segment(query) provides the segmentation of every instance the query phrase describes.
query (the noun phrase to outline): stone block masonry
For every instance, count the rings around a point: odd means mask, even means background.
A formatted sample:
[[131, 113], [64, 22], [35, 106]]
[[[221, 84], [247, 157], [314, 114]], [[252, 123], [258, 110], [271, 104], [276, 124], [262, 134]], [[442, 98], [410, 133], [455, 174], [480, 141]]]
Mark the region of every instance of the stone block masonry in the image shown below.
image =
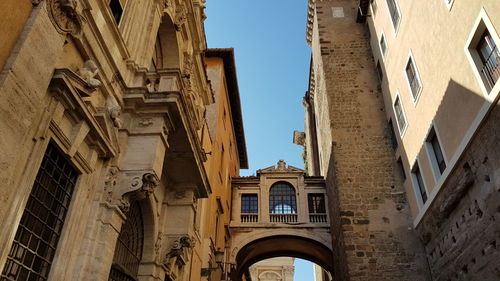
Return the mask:
[[500, 151], [498, 147], [500, 138], [498, 121], [500, 117], [500, 108], [497, 104], [478, 131], [445, 183], [440, 192], [417, 227], [417, 229], [425, 243], [426, 250], [434, 281], [455, 281], [459, 280], [478, 281], [486, 281], [500, 280]]
[[329, 189], [330, 207], [335, 266], [334, 280], [396, 280], [415, 281], [430, 280], [430, 275], [422, 244], [412, 226], [408, 204], [401, 181], [396, 174], [396, 164], [390, 142], [388, 126], [384, 112], [383, 98], [379, 88], [375, 67], [369, 43], [369, 34], [365, 24], [356, 23], [358, 1], [342, 1], [323, 1], [315, 3], [315, 21], [313, 33], [318, 38], [312, 42], [314, 70], [319, 64], [324, 75], [326, 89], [316, 92], [318, 101], [323, 95], [328, 101], [328, 121], [317, 125], [331, 130], [331, 147], [320, 147], [320, 151], [331, 151], [331, 155], [323, 155], [322, 165]]

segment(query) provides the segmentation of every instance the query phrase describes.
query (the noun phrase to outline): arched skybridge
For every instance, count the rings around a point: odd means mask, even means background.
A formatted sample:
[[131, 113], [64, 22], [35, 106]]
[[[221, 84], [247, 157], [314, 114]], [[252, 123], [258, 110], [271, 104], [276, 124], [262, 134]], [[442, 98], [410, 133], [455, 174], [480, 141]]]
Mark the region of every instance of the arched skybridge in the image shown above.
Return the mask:
[[325, 187], [325, 180], [321, 177], [309, 177], [304, 170], [288, 165], [281, 159], [277, 165], [258, 170], [256, 176], [244, 177], [237, 177], [232, 179], [233, 196], [232, 201], [232, 216], [229, 230], [232, 238], [228, 263], [233, 264], [232, 280], [242, 280], [242, 276], [248, 274], [248, 267], [255, 262], [268, 258], [280, 256], [288, 256], [306, 259], [318, 264], [328, 271], [332, 272], [332, 249], [327, 194]]

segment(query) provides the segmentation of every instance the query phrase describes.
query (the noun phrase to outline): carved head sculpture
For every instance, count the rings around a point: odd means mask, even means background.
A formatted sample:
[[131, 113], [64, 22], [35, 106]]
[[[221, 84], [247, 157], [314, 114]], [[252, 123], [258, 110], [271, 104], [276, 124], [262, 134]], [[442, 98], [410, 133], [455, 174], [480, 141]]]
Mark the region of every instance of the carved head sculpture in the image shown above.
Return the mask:
[[60, 6], [61, 10], [65, 12], [69, 17], [75, 17], [76, 15], [77, 0], [61, 0], [60, 2]]

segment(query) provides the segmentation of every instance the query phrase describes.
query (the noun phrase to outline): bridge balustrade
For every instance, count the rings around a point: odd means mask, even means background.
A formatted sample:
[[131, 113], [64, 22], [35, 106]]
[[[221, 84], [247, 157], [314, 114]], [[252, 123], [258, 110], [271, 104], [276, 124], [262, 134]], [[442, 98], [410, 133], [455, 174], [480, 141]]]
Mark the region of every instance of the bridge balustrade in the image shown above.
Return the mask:
[[275, 223], [294, 223], [298, 222], [298, 215], [296, 214], [270, 214], [270, 222]]
[[258, 222], [258, 214], [241, 214], [241, 222], [244, 223], [253, 223]]

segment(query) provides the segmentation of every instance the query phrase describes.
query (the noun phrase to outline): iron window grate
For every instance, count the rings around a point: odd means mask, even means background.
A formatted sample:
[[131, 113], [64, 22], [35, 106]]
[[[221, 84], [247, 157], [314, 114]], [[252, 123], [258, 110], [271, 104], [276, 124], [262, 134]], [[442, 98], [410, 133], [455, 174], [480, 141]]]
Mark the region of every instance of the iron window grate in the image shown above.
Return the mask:
[[47, 280], [68, 209], [78, 174], [77, 172], [53, 144], [49, 144], [46, 151], [24, 211], [5, 265], [0, 280], [33, 280], [40, 281]]
[[127, 214], [127, 219], [124, 223], [120, 232], [116, 245], [113, 261], [113, 266], [111, 269], [109, 277], [109, 281], [135, 281], [138, 273], [140, 262], [142, 258], [144, 240], [142, 212], [138, 202], [136, 200], [131, 206], [131, 207]]

